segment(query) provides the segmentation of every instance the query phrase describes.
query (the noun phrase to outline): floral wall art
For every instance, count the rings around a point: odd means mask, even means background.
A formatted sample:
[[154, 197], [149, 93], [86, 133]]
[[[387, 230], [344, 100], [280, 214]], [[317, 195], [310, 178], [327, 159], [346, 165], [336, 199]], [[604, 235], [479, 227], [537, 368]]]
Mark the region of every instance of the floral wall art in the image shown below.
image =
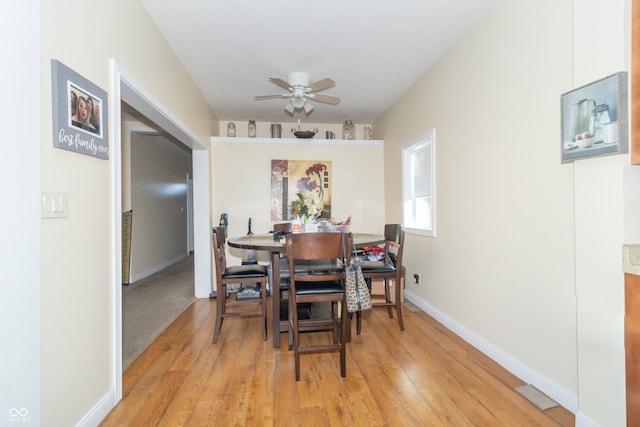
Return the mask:
[[296, 215], [302, 218], [331, 218], [331, 161], [293, 160], [271, 160], [271, 221], [281, 221], [295, 219]]

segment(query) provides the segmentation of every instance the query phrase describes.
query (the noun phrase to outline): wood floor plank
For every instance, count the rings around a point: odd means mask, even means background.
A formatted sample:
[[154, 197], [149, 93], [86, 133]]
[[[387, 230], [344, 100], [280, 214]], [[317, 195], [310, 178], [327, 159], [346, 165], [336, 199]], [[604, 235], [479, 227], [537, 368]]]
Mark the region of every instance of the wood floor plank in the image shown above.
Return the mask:
[[[124, 398], [105, 419], [100, 426], [144, 425], [175, 426], [343, 426], [516, 426], [574, 426], [575, 416], [561, 406], [542, 412], [513, 390], [524, 383], [423, 312], [404, 311], [405, 332], [400, 332], [396, 319], [389, 319], [386, 309], [364, 313], [361, 336], [353, 334], [351, 343], [347, 344], [347, 378], [340, 377], [339, 352], [301, 354], [301, 381], [295, 382], [293, 351], [288, 351], [286, 334], [281, 334], [282, 348], [272, 348], [272, 336], [266, 343], [262, 339], [259, 319], [228, 318], [224, 320], [218, 344], [211, 344], [215, 314], [215, 300], [196, 300], [132, 365], [123, 376]], [[313, 343], [330, 341], [329, 333], [303, 334], [302, 339]]]
[[[382, 409], [385, 418], [389, 419], [393, 416], [397, 417], [399, 422], [408, 422], [412, 425], [417, 425], [426, 418], [433, 425], [469, 425], [469, 421], [461, 412], [450, 394], [442, 390], [439, 383], [433, 380], [426, 374], [421, 378], [422, 384], [414, 379], [416, 366], [403, 366], [403, 357], [398, 357], [394, 349], [402, 353], [406, 352], [397, 341], [388, 346], [372, 333], [365, 333], [354, 340], [352, 354], [367, 368], [363, 373], [371, 390]], [[383, 329], [387, 326], [371, 324], [378, 329]], [[358, 342], [362, 345], [362, 349], [357, 347]], [[392, 328], [398, 328], [396, 323]], [[394, 329], [395, 334], [400, 332]]]
[[214, 349], [210, 348], [211, 340], [211, 326], [207, 323], [202, 323], [193, 333], [187, 350], [183, 351], [169, 369], [173, 371], [179, 370], [185, 372], [186, 376], [183, 384], [173, 400], [169, 404], [161, 419], [162, 425], [175, 426], [186, 426], [197, 403], [202, 395], [215, 360], [219, 353]]
[[[437, 335], [432, 336], [434, 343], [446, 343], [445, 349], [447, 357], [442, 363], [449, 366], [450, 372], [457, 378], [464, 378], [461, 384], [478, 402], [491, 401], [496, 403], [490, 408], [491, 412], [501, 414], [497, 417], [508, 425], [543, 425], [548, 423], [547, 416], [538, 411], [529, 412], [531, 403], [518, 394], [513, 394], [513, 387], [509, 386], [502, 378], [507, 375], [496, 376], [494, 372], [489, 372], [486, 368], [489, 358], [476, 350], [472, 351], [453, 334], [441, 325], [439, 327], [431, 329], [435, 334], [437, 330]], [[428, 359], [424, 353], [414, 354], [415, 360], [423, 360]], [[520, 409], [522, 412], [513, 412], [514, 408]], [[431, 357], [435, 356], [430, 352]]]

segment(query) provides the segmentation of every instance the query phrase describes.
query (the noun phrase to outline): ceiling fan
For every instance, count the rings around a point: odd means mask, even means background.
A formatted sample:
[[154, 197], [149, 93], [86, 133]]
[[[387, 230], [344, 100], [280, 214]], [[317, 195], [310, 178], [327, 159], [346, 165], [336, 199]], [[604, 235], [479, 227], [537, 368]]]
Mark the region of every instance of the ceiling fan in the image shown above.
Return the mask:
[[288, 90], [288, 93], [277, 95], [272, 95], [256, 96], [254, 100], [260, 100], [282, 98], [290, 98], [290, 101], [285, 105], [285, 110], [291, 114], [297, 109], [303, 109], [305, 114], [309, 114], [314, 107], [308, 100], [313, 100], [319, 102], [334, 105], [339, 104], [340, 98], [335, 96], [317, 93], [335, 86], [335, 82], [329, 78], [324, 78], [310, 84], [310, 79], [308, 74], [304, 72], [292, 72], [288, 74], [286, 81], [280, 78], [272, 77], [267, 80], [284, 89]]

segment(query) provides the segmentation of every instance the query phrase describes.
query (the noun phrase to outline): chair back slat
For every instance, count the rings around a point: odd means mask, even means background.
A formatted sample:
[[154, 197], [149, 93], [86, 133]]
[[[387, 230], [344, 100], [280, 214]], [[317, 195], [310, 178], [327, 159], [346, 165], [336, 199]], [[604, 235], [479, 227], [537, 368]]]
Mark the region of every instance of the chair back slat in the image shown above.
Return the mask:
[[222, 227], [213, 227], [212, 239], [213, 245], [215, 266], [218, 279], [221, 279], [222, 272], [226, 269], [226, 255], [225, 248], [226, 234], [226, 230]]
[[[351, 241], [349, 235], [341, 232], [317, 232], [315, 233], [296, 233], [287, 235], [286, 239], [287, 253], [292, 280], [305, 281], [318, 281], [317, 274], [321, 274], [328, 280], [344, 279], [344, 266], [350, 263]], [[307, 262], [303, 269], [295, 262]]]
[[296, 233], [287, 235], [287, 255], [290, 259], [299, 260], [318, 260], [341, 259], [346, 259], [348, 254], [345, 254], [348, 240], [342, 232], [317, 232], [315, 233]]
[[288, 222], [286, 223], [277, 223], [273, 225], [273, 231], [276, 232], [282, 231], [289, 232], [291, 231], [292, 227], [292, 223]]
[[404, 243], [405, 232], [400, 224], [386, 224], [384, 233], [385, 237], [385, 263], [391, 263], [395, 266], [402, 266], [402, 258]]

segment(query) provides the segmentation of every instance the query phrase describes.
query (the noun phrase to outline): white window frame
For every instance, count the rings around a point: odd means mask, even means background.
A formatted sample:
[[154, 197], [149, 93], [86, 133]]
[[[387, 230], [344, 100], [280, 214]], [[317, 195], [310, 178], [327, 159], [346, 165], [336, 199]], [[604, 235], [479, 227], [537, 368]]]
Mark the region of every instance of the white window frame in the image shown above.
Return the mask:
[[[402, 181], [403, 225], [406, 232], [434, 237], [436, 236], [436, 186], [435, 182], [436, 176], [435, 159], [436, 151], [435, 129], [402, 146]], [[423, 190], [427, 194], [416, 195], [416, 188]], [[424, 182], [417, 182], [418, 179], [427, 179], [426, 187]], [[422, 207], [422, 212], [417, 211]], [[420, 173], [416, 173], [420, 167]]]

